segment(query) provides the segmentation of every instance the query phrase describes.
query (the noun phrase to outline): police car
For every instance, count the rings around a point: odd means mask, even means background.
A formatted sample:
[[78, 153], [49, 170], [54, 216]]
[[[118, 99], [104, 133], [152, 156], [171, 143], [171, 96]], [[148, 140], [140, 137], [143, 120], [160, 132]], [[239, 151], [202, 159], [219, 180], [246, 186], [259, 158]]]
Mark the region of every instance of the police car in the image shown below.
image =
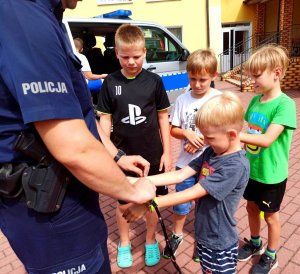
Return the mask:
[[[92, 18], [80, 19], [65, 18], [63, 21], [75, 53], [75, 49], [72, 38], [79, 37], [83, 39], [85, 46], [84, 53], [88, 59], [93, 73], [109, 73], [120, 68], [114, 52], [114, 35], [118, 27], [122, 24], [127, 23], [139, 26], [142, 30], [145, 37], [147, 52], [143, 68], [158, 74], [161, 76], [170, 100], [171, 104], [173, 104], [177, 96], [185, 90], [188, 85], [188, 79], [186, 71], [186, 61], [189, 55], [189, 51], [185, 47], [172, 33], [165, 28], [155, 23], [151, 22], [131, 20], [129, 16], [131, 16], [131, 11], [127, 10], [118, 10], [113, 12], [100, 15]], [[99, 41], [103, 43], [105, 47], [99, 48]]]

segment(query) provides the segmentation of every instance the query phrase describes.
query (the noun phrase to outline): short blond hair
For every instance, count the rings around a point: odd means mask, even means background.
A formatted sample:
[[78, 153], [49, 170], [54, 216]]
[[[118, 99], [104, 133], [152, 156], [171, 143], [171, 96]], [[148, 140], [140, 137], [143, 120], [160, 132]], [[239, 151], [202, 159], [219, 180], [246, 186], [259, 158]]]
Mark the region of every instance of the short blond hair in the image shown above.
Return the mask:
[[245, 71], [249, 74], [253, 74], [253, 75], [261, 73], [267, 70], [271, 71], [278, 67], [282, 68], [282, 74], [281, 79], [283, 78], [288, 67], [289, 63], [288, 51], [283, 47], [279, 45], [275, 44], [269, 44], [264, 46], [263, 46], [256, 50], [250, 57], [245, 64]]
[[244, 109], [242, 104], [239, 98], [231, 92], [227, 91], [219, 95], [213, 97], [206, 102], [198, 111], [195, 118], [195, 123], [198, 128], [204, 128], [213, 127], [218, 128], [223, 131], [230, 129], [234, 129], [240, 132], [243, 126], [244, 120]]
[[145, 39], [142, 30], [138, 26], [127, 24], [122, 24], [117, 30], [115, 36], [115, 43], [116, 47], [120, 46], [121, 44], [127, 46], [133, 45], [134, 44], [141, 43], [142, 46], [145, 47]]
[[212, 78], [217, 72], [217, 68], [218, 64], [217, 59], [213, 50], [209, 49], [200, 49], [195, 51], [188, 57], [187, 64], [187, 68], [186, 66], [187, 72], [194, 74], [199, 74], [205, 72], [211, 76]]

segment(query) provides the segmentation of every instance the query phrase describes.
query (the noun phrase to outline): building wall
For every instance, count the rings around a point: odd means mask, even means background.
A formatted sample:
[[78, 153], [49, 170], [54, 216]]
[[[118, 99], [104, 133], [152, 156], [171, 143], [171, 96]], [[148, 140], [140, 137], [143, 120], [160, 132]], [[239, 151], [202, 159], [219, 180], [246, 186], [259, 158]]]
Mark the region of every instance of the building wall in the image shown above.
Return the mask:
[[136, 0], [129, 4], [97, 5], [97, 0], [84, 0], [86, 1], [78, 2], [78, 7], [74, 10], [66, 10], [64, 17], [81, 17], [86, 18], [120, 9], [128, 9], [132, 11], [132, 15], [131, 18], [135, 20], [142, 20], [155, 22], [166, 27], [182, 27], [182, 41], [187, 48], [191, 51], [193, 51], [199, 48], [206, 48], [208, 44], [207, 36], [206, 0], [184, 0], [162, 1], [148, 2], [145, 0]]
[[210, 0], [209, 3], [209, 47], [212, 48], [217, 55], [221, 53], [222, 51], [222, 38], [221, 40], [222, 35], [222, 31], [221, 14], [222, 13], [221, 8], [221, 0]]
[[294, 9], [293, 20], [293, 24], [300, 24], [300, 1], [298, 0], [294, 0]]
[[265, 32], [277, 32], [279, 29], [279, 20], [278, 16], [279, 8], [279, 0], [271, 0], [267, 2], [266, 3], [265, 25]]
[[254, 22], [255, 20], [255, 5], [245, 5], [242, 0], [222, 0], [221, 8], [222, 12], [221, 15], [221, 19], [222, 23], [243, 22]]

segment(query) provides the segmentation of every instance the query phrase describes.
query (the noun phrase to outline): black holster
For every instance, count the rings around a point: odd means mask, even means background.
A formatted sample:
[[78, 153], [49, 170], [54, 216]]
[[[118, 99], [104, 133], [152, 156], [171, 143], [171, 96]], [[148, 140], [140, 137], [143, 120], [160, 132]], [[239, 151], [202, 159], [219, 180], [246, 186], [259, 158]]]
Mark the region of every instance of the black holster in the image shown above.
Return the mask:
[[16, 198], [20, 196], [23, 190], [21, 182], [21, 178], [24, 171], [28, 166], [27, 164], [23, 163], [15, 164], [9, 163], [5, 163], [1, 166], [0, 171], [0, 197], [9, 198]]
[[28, 156], [33, 160], [34, 163], [24, 168], [21, 178], [21, 182], [24, 192], [27, 206], [41, 213], [49, 213], [57, 211], [61, 206], [71, 174], [67, 171], [65, 167], [53, 158], [37, 133], [29, 132], [22, 132], [18, 137], [15, 146], [15, 150], [23, 153]]

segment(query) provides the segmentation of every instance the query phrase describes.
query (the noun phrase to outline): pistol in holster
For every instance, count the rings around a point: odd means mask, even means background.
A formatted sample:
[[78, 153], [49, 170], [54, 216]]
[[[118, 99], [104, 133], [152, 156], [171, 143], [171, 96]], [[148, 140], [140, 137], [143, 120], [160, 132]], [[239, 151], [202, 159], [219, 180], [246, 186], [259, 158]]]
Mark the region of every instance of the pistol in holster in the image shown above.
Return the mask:
[[62, 164], [55, 160], [42, 141], [37, 133], [29, 132], [22, 132], [18, 137], [15, 146], [15, 150], [23, 153], [31, 158], [34, 164], [25, 167], [22, 174], [21, 180], [24, 191], [27, 206], [41, 213], [49, 213], [57, 211], [61, 207], [71, 175]]

